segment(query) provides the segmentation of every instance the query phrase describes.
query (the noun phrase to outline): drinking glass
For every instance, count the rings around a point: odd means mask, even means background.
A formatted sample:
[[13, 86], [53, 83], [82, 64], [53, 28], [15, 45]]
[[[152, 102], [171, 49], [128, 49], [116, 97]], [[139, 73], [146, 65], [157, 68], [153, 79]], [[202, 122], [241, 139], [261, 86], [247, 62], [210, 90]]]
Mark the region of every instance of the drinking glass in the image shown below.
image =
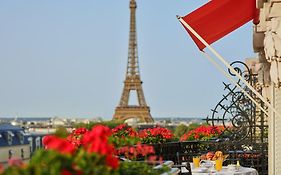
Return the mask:
[[223, 160], [224, 159], [220, 158], [216, 160], [215, 161], [215, 168], [217, 171], [221, 171], [222, 169]]
[[200, 157], [198, 156], [194, 156], [193, 159], [193, 164], [195, 168], [198, 168], [200, 164]]

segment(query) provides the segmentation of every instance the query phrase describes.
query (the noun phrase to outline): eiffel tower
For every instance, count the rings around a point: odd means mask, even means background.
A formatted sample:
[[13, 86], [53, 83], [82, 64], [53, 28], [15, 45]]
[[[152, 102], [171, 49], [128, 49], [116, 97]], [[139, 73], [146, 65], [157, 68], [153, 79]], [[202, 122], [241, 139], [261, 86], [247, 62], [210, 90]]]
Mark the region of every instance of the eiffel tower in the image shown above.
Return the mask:
[[[124, 82], [124, 86], [121, 98], [118, 106], [116, 107], [115, 112], [113, 119], [120, 120], [125, 120], [131, 118], [136, 118], [140, 120], [138, 121], [145, 122], [153, 122], [153, 120], [150, 113], [150, 109], [147, 105], [145, 99], [142, 87], [142, 82], [140, 78], [139, 66], [138, 61], [136, 33], [136, 10], [137, 6], [135, 0], [130, 0], [130, 28], [129, 45], [128, 60], [127, 65], [126, 78]], [[131, 91], [136, 91], [137, 95], [138, 105], [129, 105], [129, 99]]]

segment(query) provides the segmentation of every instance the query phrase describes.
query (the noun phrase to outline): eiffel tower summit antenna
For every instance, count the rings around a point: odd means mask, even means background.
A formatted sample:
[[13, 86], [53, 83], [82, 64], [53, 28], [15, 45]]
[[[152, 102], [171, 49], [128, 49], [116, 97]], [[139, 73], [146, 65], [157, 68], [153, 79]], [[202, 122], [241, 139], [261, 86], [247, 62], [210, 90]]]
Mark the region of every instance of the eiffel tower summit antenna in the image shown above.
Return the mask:
[[[132, 118], [136, 118], [143, 122], [153, 122], [153, 119], [150, 113], [150, 109], [147, 105], [145, 99], [142, 87], [142, 82], [140, 78], [139, 66], [138, 61], [137, 41], [136, 32], [136, 10], [137, 6], [135, 0], [130, 0], [130, 28], [128, 58], [126, 75], [124, 83], [124, 86], [120, 101], [118, 106], [116, 107], [115, 112], [113, 119], [120, 120], [124, 120]], [[129, 105], [129, 100], [131, 91], [136, 91], [137, 97], [138, 105]]]

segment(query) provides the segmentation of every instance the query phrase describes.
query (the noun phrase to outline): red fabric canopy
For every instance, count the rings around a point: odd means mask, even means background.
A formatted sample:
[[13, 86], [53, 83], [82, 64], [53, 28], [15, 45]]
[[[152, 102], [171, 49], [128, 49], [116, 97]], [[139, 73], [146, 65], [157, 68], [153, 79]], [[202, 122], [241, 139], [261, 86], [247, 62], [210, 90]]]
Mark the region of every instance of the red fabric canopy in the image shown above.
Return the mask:
[[[182, 19], [194, 29], [206, 42], [210, 44], [218, 40], [234, 30], [238, 28], [246, 23], [251, 20], [255, 18], [254, 23], [258, 21], [258, 11], [256, 8], [256, 0], [212, 0], [207, 3], [196, 10], [185, 16]], [[200, 50], [203, 50], [206, 46], [201, 42], [185, 27], [187, 31], [191, 36], [194, 41]]]

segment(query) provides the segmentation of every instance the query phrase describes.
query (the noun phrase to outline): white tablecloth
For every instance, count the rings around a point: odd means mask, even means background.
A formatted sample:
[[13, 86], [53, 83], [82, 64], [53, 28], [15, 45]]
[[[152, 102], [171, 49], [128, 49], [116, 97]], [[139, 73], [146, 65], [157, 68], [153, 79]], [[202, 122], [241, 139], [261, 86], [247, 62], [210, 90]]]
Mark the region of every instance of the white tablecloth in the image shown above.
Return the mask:
[[244, 167], [240, 167], [239, 170], [231, 170], [226, 167], [225, 168], [224, 166], [222, 170], [218, 172], [212, 168], [209, 169], [205, 172], [200, 171], [200, 168], [194, 169], [192, 167], [192, 175], [258, 175], [258, 171], [257, 173], [256, 169], [252, 168]]

